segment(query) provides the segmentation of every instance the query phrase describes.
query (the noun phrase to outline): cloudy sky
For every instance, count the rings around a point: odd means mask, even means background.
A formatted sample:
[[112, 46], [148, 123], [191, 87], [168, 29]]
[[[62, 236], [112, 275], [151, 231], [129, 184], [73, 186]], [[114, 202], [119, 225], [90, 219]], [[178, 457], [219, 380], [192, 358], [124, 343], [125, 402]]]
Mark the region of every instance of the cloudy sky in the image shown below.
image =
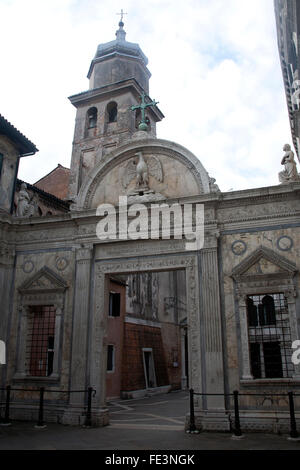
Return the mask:
[[122, 9], [128, 13], [124, 18], [127, 41], [139, 43], [149, 61], [148, 66], [152, 74], [150, 82], [150, 97], [158, 101], [165, 118], [157, 127], [157, 137], [177, 142], [186, 147], [198, 157], [211, 176], [215, 177], [222, 191], [242, 189], [278, 184], [278, 172], [282, 169], [280, 163], [284, 143], [292, 143], [277, 47], [273, 0], [148, 0], [144, 2], [135, 0], [0, 0], [0, 41], [1, 47], [0, 112], [35, 144], [39, 150], [35, 157], [22, 158], [18, 177], [32, 184], [59, 164], [66, 166], [70, 164], [75, 115], [75, 109], [68, 100], [69, 96], [88, 89], [87, 73], [98, 44], [114, 40], [119, 18], [116, 13]]

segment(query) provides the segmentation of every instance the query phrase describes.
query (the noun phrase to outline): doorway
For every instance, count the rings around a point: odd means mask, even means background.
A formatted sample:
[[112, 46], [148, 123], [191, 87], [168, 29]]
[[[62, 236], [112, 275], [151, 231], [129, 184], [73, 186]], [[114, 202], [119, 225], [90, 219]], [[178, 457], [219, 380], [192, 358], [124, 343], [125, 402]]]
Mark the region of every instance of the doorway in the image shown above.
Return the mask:
[[153, 357], [153, 353], [152, 349], [148, 348], [143, 348], [143, 359], [145, 378], [146, 388], [153, 388], [157, 386], [156, 380], [155, 369], [154, 361]]
[[[109, 275], [109, 280], [107, 296], [107, 322], [106, 353], [109, 360], [112, 349], [114, 353], [114, 368], [111, 367], [111, 361], [107, 361], [106, 382], [106, 398], [136, 398], [147, 394], [148, 389], [155, 389], [154, 393], [167, 392], [187, 387], [183, 379], [186, 375], [187, 363], [187, 332], [186, 290], [185, 271], [181, 270], [150, 272], [136, 272], [125, 274], [113, 273]], [[185, 332], [185, 342], [181, 341]]]

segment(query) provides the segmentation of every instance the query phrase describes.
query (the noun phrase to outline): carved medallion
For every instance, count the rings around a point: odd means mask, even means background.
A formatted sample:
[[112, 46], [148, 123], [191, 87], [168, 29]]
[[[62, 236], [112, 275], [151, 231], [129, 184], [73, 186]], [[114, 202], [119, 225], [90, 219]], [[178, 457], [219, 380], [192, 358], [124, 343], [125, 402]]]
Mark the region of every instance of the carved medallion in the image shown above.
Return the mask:
[[280, 237], [277, 240], [277, 246], [279, 250], [284, 251], [290, 251], [293, 245], [293, 239], [290, 237], [285, 235]]
[[63, 257], [57, 257], [55, 261], [55, 265], [56, 267], [59, 271], [63, 271], [67, 267], [69, 263], [67, 259]]
[[24, 262], [22, 266], [22, 269], [24, 273], [28, 273], [27, 274], [32, 272], [34, 268], [34, 264], [32, 260], [28, 260], [24, 261]]
[[239, 256], [245, 253], [247, 249], [247, 246], [245, 242], [241, 240], [237, 240], [232, 243], [231, 248], [232, 252], [236, 255]]

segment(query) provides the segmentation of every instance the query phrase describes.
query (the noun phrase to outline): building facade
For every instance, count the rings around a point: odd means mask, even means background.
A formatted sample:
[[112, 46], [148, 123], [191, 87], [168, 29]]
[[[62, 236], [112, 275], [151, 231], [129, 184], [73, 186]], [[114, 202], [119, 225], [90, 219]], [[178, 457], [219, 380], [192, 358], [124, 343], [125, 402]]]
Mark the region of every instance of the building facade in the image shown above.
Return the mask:
[[[3, 210], [0, 215], [2, 304], [1, 311], [2, 338], [7, 344], [7, 362], [1, 369], [1, 385], [12, 384], [14, 388], [51, 389], [51, 393], [45, 392], [45, 418], [68, 424], [83, 423], [86, 397], [84, 393], [62, 394], [69, 390], [84, 390], [90, 385], [96, 390], [92, 413], [94, 425], [109, 424], [107, 397], [129, 397], [142, 390], [155, 391], [189, 386], [200, 393], [195, 402], [196, 424], [199, 429], [229, 430], [234, 405], [227, 394], [236, 389], [245, 394], [241, 417], [243, 428], [276, 430], [287, 428], [289, 421], [287, 398], [265, 401], [255, 394], [277, 394], [300, 390], [300, 367], [292, 361], [292, 343], [299, 338], [300, 291], [300, 183], [292, 150], [286, 146], [277, 186], [222, 193], [196, 156], [179, 144], [156, 138], [156, 125], [164, 116], [149, 96], [149, 72], [146, 58], [138, 45], [126, 41], [124, 24], [120, 22], [115, 41], [99, 45], [89, 71], [90, 89], [69, 98], [77, 110], [69, 183], [70, 208], [63, 205], [54, 213], [31, 214], [26, 203], [19, 207], [22, 196], [17, 190], [15, 215]], [[204, 237], [201, 246], [191, 246], [185, 237], [178, 237], [178, 219], [170, 217], [171, 237], [160, 236], [166, 219], [159, 219], [155, 237], [144, 236], [149, 226], [149, 219], [138, 237], [124, 237], [124, 219], [133, 229], [137, 213], [132, 211], [133, 204], [141, 204], [137, 209], [150, 213], [152, 204], [176, 207], [183, 215], [186, 206], [204, 208]], [[37, 395], [14, 391], [11, 413], [13, 417], [36, 419]], [[117, 231], [115, 238], [102, 235], [109, 230], [115, 226]], [[106, 218], [109, 210], [113, 218]]]

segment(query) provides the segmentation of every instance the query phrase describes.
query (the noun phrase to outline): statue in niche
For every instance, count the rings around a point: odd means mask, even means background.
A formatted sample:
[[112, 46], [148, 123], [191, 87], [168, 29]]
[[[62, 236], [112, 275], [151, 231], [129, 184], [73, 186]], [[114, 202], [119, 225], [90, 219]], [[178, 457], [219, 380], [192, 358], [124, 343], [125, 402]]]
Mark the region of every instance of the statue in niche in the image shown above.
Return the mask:
[[16, 215], [19, 216], [23, 217], [27, 215], [30, 204], [30, 196], [28, 192], [27, 191], [27, 186], [24, 182], [23, 184], [22, 182], [20, 190], [18, 194], [18, 202], [17, 206]]
[[34, 194], [31, 199], [30, 195], [27, 190], [27, 186], [26, 183], [22, 183], [21, 186], [20, 190], [18, 194], [18, 201], [17, 205], [16, 214], [19, 217], [29, 217], [39, 215], [38, 206], [38, 201], [37, 203], [38, 198], [36, 194]]
[[289, 144], [285, 144], [283, 148], [283, 149], [285, 153], [281, 161], [281, 165], [284, 165], [284, 170], [279, 173], [279, 179], [280, 183], [288, 183], [293, 182], [300, 181], [300, 177], [297, 171], [297, 168], [296, 163], [294, 159], [294, 153], [291, 149], [290, 145]]
[[28, 214], [26, 214], [30, 217], [33, 216], [37, 216], [41, 214], [39, 214], [38, 203], [38, 195], [35, 193], [32, 198], [30, 202], [28, 210]]

